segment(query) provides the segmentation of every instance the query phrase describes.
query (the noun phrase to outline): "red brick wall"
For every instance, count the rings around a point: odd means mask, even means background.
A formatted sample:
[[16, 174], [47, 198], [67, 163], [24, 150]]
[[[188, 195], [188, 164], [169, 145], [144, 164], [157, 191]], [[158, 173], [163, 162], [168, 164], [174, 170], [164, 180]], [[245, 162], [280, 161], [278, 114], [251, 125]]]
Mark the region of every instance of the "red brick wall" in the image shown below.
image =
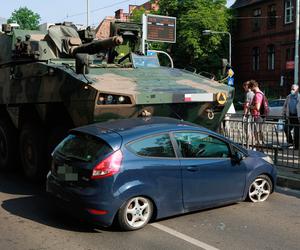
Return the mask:
[[[293, 75], [290, 70], [286, 70], [286, 49], [290, 47], [293, 52], [295, 35], [295, 22], [288, 24], [284, 24], [284, 0], [267, 0], [260, 3], [247, 6], [236, 10], [237, 21], [237, 25], [232, 35], [233, 39], [233, 54], [232, 63], [235, 70], [236, 81], [238, 85], [244, 81], [250, 79], [255, 79], [261, 83], [263, 89], [271, 88], [270, 92], [277, 94], [287, 93], [286, 90], [294, 80], [289, 77]], [[253, 10], [259, 8], [261, 9], [261, 17], [266, 17], [268, 14], [268, 5], [276, 4], [276, 15], [280, 17], [276, 19], [276, 24], [275, 28], [270, 29], [267, 24], [268, 18], [260, 18], [261, 25], [259, 31], [253, 31], [253, 18], [246, 18], [253, 16]], [[267, 46], [271, 44], [275, 46], [275, 70], [268, 70], [267, 51]], [[255, 46], [260, 48], [260, 69], [257, 71], [253, 71], [252, 66], [252, 50]], [[285, 85], [282, 87], [279, 86], [281, 75], [285, 76]]]

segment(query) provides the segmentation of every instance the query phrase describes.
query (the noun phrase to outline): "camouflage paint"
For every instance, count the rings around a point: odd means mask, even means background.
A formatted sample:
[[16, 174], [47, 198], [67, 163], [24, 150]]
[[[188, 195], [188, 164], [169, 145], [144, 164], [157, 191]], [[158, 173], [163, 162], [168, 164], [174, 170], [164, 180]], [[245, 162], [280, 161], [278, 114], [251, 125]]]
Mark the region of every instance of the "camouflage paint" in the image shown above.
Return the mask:
[[[145, 109], [153, 115], [173, 117], [197, 123], [215, 130], [227, 111], [232, 101], [234, 89], [225, 85], [193, 73], [177, 69], [172, 69], [163, 67], [143, 69], [130, 68], [118, 65], [103, 67], [91, 67], [89, 74], [85, 75], [76, 73], [74, 69], [75, 64], [74, 55], [61, 57], [53, 42], [49, 41], [49, 37], [43, 33], [27, 31], [16, 31], [11, 35], [0, 34], [0, 46], [8, 51], [0, 50], [0, 104], [18, 107], [27, 104], [34, 104], [38, 109], [41, 117], [45, 117], [47, 110], [46, 106], [55, 103], [60, 103], [66, 107], [75, 126], [83, 125], [91, 122], [140, 116]], [[17, 36], [25, 37], [26, 33], [32, 35], [32, 45], [36, 50], [36, 58], [14, 58], [12, 50]], [[132, 104], [96, 104], [100, 93], [115, 94], [130, 97]], [[189, 102], [185, 100], [185, 94], [211, 94], [212, 101], [201, 101], [201, 95], [199, 95], [200, 100]], [[224, 105], [219, 105], [216, 100], [216, 95], [220, 92], [226, 93], [227, 101]], [[214, 110], [215, 118], [209, 121], [207, 114], [208, 109]], [[64, 47], [64, 53], [69, 50]], [[37, 41], [39, 46], [34, 47]]]

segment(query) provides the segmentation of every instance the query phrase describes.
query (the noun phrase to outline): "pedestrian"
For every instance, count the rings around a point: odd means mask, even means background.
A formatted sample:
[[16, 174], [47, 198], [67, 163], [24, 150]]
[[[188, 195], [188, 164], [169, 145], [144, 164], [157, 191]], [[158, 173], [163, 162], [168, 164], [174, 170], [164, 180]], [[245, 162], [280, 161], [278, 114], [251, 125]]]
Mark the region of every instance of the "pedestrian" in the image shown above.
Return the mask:
[[254, 95], [250, 106], [251, 114], [252, 118], [253, 116], [254, 126], [253, 130], [254, 132], [254, 137], [258, 146], [264, 143], [263, 132], [263, 124], [264, 120], [261, 115], [260, 111], [263, 104], [264, 97], [264, 93], [260, 90], [258, 82], [254, 80], [250, 80], [249, 83], [249, 87], [254, 93]]
[[244, 118], [248, 118], [250, 114], [250, 106], [252, 102], [254, 96], [254, 92], [249, 88], [250, 81], [247, 81], [243, 83], [243, 87], [245, 92], [245, 101], [243, 107], [243, 116]]
[[[300, 101], [299, 86], [295, 84], [294, 83], [291, 87], [291, 91], [289, 95], [286, 98], [283, 108], [283, 118], [284, 116], [286, 126], [285, 127], [285, 132], [287, 139], [288, 143], [294, 144], [294, 149], [299, 149], [299, 139], [300, 141], [299, 135], [300, 105]], [[293, 132], [293, 137], [292, 134], [292, 130]]]
[[245, 143], [248, 148], [250, 141], [249, 140], [251, 132], [251, 127], [250, 129], [251, 121], [251, 116], [250, 107], [254, 96], [254, 92], [249, 88], [250, 81], [247, 81], [243, 83], [243, 87], [245, 92], [245, 100], [243, 106], [243, 125], [244, 129], [243, 130], [246, 134], [244, 138], [245, 138]]

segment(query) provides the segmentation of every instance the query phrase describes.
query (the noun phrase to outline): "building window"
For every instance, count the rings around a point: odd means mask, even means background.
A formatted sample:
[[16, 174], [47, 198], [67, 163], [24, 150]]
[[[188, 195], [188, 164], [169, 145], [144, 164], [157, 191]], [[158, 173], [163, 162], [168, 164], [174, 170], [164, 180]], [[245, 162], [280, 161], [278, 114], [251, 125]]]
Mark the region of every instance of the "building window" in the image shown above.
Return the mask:
[[276, 10], [275, 5], [270, 5], [268, 8], [268, 28], [275, 28], [276, 26]]
[[261, 23], [261, 9], [256, 9], [254, 10], [253, 11], [253, 31], [258, 31], [260, 29]]
[[268, 63], [268, 70], [274, 70], [275, 68], [275, 49], [274, 45], [270, 45], [267, 47]]
[[252, 70], [254, 71], [258, 71], [260, 66], [259, 63], [260, 65], [260, 49], [257, 47], [256, 47], [252, 49]]
[[292, 0], [286, 0], [285, 3], [285, 24], [292, 23], [293, 21], [293, 4]]

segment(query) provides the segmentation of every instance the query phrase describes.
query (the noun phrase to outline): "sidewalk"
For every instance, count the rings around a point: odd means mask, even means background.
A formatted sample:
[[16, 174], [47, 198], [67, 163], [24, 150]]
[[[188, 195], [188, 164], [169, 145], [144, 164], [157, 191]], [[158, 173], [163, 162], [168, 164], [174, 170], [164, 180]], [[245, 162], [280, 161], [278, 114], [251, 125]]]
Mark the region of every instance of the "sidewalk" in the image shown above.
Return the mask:
[[277, 170], [277, 185], [282, 187], [286, 187], [292, 189], [300, 190], [300, 169], [291, 168], [279, 166], [276, 166]]

